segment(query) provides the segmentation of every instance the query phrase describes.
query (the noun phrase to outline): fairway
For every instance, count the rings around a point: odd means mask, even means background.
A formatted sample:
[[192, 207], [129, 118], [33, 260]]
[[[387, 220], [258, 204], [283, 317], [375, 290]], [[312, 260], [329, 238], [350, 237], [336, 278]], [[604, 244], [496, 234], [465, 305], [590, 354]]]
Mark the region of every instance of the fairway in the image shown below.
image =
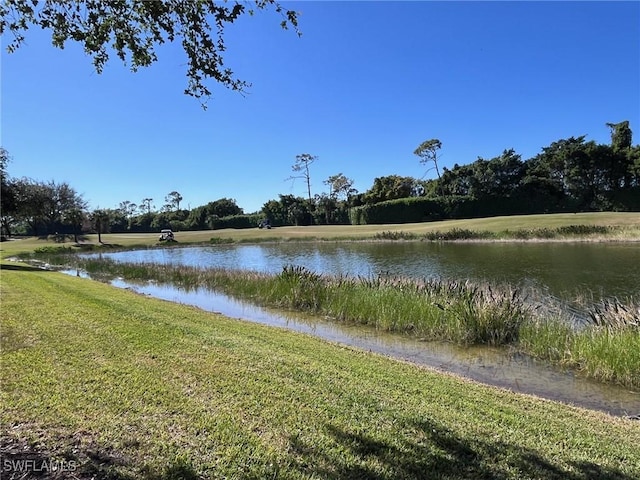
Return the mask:
[[[209, 243], [212, 238], [238, 242], [290, 241], [303, 240], [369, 240], [385, 232], [405, 232], [417, 237], [433, 232], [447, 232], [455, 229], [482, 232], [503, 232], [587, 225], [621, 227], [621, 233], [602, 237], [594, 237], [589, 240], [611, 240], [634, 241], [640, 240], [640, 213], [632, 212], [596, 212], [590, 213], [534, 215], [512, 216], [406, 224], [364, 225], [328, 225], [275, 227], [271, 229], [231, 229], [176, 232], [177, 245]], [[158, 245], [159, 233], [128, 233], [110, 234], [102, 234], [103, 243], [107, 246], [142, 247]], [[0, 243], [0, 254], [3, 258], [9, 255], [33, 250], [43, 246], [53, 246], [72, 245], [69, 241], [63, 244], [32, 238]], [[84, 237], [81, 243], [86, 244], [98, 245], [98, 235], [90, 234]]]

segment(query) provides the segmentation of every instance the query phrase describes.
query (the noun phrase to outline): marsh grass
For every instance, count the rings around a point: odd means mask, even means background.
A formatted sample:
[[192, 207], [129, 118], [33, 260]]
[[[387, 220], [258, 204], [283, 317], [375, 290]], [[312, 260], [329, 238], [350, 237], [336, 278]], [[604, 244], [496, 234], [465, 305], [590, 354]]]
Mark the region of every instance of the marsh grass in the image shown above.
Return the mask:
[[640, 330], [640, 304], [631, 298], [625, 303], [616, 298], [607, 298], [594, 303], [588, 310], [588, 317], [592, 324], [598, 327], [605, 328], [612, 330], [620, 330], [628, 328]]
[[444, 230], [431, 230], [421, 235], [411, 232], [400, 230], [391, 230], [379, 232], [373, 235], [373, 240], [387, 240], [396, 241], [401, 240], [448, 241], [483, 240], [487, 241], [496, 240], [541, 240], [584, 239], [607, 237], [622, 236], [629, 228], [622, 226], [598, 225], [564, 225], [556, 227], [543, 227], [510, 229], [495, 231], [454, 227]]
[[625, 232], [629, 230], [626, 226], [596, 225], [563, 225], [555, 227], [543, 227], [510, 229], [495, 231], [455, 227], [444, 230], [432, 230], [420, 235], [402, 230], [384, 231], [376, 233], [373, 237], [374, 240], [396, 240], [451, 241], [480, 240], [490, 241], [495, 240], [554, 240], [571, 239], [612, 238], [616, 236], [624, 237]]
[[194, 267], [123, 263], [94, 259], [80, 260], [80, 265], [90, 273], [100, 272], [131, 279], [147, 279], [174, 284], [186, 288], [205, 286], [238, 297], [277, 307], [306, 311], [342, 321], [369, 325], [389, 332], [408, 332], [430, 340], [446, 340], [465, 345], [475, 344], [502, 345], [517, 341], [520, 326], [531, 314], [531, 309], [516, 289], [506, 286], [501, 287], [435, 279], [417, 280], [396, 277], [356, 278], [320, 275], [299, 266], [285, 266], [280, 274], [274, 275], [219, 269], [199, 269]]

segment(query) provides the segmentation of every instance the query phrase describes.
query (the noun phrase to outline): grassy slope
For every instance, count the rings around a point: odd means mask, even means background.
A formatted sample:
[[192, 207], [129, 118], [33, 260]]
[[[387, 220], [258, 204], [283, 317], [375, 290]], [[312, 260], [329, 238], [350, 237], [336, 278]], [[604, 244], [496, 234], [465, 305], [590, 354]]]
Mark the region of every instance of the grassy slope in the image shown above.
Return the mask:
[[425, 478], [487, 478], [628, 479], [640, 477], [640, 424], [480, 385], [385, 358], [334, 345], [299, 334], [256, 325], [141, 296], [87, 280], [4, 263], [0, 283], [2, 299], [2, 447], [24, 446], [37, 457], [51, 455], [82, 463], [82, 478], [199, 478]]

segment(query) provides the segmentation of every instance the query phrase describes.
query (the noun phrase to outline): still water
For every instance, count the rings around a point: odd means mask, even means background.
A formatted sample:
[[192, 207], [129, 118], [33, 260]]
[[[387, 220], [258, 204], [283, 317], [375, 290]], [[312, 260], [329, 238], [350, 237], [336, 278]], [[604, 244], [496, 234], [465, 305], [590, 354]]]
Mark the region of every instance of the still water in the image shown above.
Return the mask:
[[368, 277], [382, 273], [420, 278], [431, 278], [486, 280], [490, 282], [506, 282], [523, 287], [533, 287], [559, 298], [571, 298], [578, 294], [592, 294], [596, 299], [615, 296], [621, 298], [640, 295], [640, 243], [528, 243], [521, 242], [487, 243], [377, 242], [328, 242], [324, 243], [289, 243], [246, 245], [223, 245], [203, 247], [167, 248], [121, 252], [102, 255], [118, 261], [154, 263], [251, 270], [274, 273], [281, 271], [284, 264], [303, 266], [319, 273]]

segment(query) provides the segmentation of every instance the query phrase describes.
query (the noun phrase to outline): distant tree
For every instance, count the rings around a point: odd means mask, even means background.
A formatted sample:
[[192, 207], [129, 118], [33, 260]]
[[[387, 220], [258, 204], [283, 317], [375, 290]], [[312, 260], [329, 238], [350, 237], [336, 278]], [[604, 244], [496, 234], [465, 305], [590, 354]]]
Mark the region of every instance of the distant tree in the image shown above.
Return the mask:
[[130, 229], [131, 218], [129, 218], [123, 210], [119, 208], [115, 209], [109, 209], [110, 215], [110, 227], [109, 229], [110, 233], [121, 233], [128, 232]]
[[520, 155], [516, 154], [513, 149], [505, 150], [500, 156], [487, 160], [480, 158], [470, 165], [471, 168], [466, 170], [471, 176], [468, 181], [469, 185], [469, 189], [468, 193], [475, 198], [492, 197], [509, 197], [520, 188], [524, 170]]
[[42, 183], [25, 177], [12, 181], [12, 186], [15, 197], [15, 202], [17, 207], [15, 213], [17, 220], [24, 223], [27, 227], [26, 232], [37, 236], [40, 232], [40, 227], [44, 226], [45, 222], [45, 214], [47, 198], [47, 192]]
[[292, 168], [293, 172], [299, 173], [299, 175], [294, 175], [286, 179], [289, 180], [294, 180], [298, 178], [301, 178], [305, 180], [307, 185], [308, 197], [309, 202], [313, 201], [312, 200], [311, 192], [311, 188], [310, 173], [309, 166], [319, 158], [308, 153], [304, 153], [296, 156], [296, 161]]
[[225, 27], [247, 13], [251, 15], [257, 10], [272, 9], [281, 16], [280, 26], [286, 30], [290, 25], [298, 33], [298, 14], [294, 11], [285, 9], [274, 0], [256, 0], [252, 2], [220, 2], [213, 0], [185, 1], [178, 0], [156, 1], [132, 0], [102, 2], [89, 0], [85, 1], [47, 0], [40, 2], [36, 0], [11, 0], [0, 3], [0, 36], [7, 31], [13, 35], [13, 39], [8, 41], [7, 51], [14, 52], [24, 43], [27, 30], [32, 26], [50, 30], [52, 35], [52, 42], [55, 47], [64, 48], [66, 42], [70, 40], [80, 43], [88, 56], [92, 58], [95, 70], [101, 74], [112, 51], [135, 72], [141, 67], [146, 67], [157, 61], [156, 47], [166, 42], [179, 41], [186, 56], [188, 86], [183, 92], [198, 99], [210, 97], [211, 93], [205, 83], [209, 78], [233, 90], [243, 92], [250, 84], [235, 77], [231, 69], [225, 67], [223, 54], [226, 49], [224, 39]]
[[151, 229], [156, 231], [162, 229], [169, 228], [175, 231], [184, 230], [187, 224], [186, 220], [188, 216], [189, 212], [182, 210], [165, 210], [167, 211], [162, 211], [153, 216], [153, 218], [150, 224]]
[[332, 217], [333, 212], [337, 210], [338, 208], [336, 196], [329, 195], [325, 194], [315, 195], [316, 215], [316, 223], [321, 224], [329, 224], [334, 223]]
[[127, 200], [126, 200], [122, 202], [121, 201], [118, 208], [127, 219], [130, 219], [135, 213], [137, 209], [137, 205]]
[[312, 203], [301, 197], [295, 197], [292, 195], [279, 195], [279, 200], [271, 200], [263, 204], [262, 213], [274, 226], [287, 225], [307, 225], [311, 223], [312, 215]]
[[81, 209], [76, 207], [69, 210], [65, 212], [64, 219], [64, 223], [70, 226], [72, 230], [72, 234], [74, 235], [74, 242], [78, 244], [78, 235], [82, 233], [82, 227], [86, 219], [85, 212]]
[[7, 167], [8, 164], [10, 159], [10, 156], [8, 152], [4, 147], [0, 147], [0, 174], [3, 180], [5, 179]]
[[565, 206], [574, 210], [595, 210], [606, 208], [603, 200], [616, 180], [612, 180], [612, 175], [616, 175], [612, 169], [613, 161], [612, 157], [613, 153], [612, 148], [606, 145], [599, 145], [592, 141], [587, 142], [584, 135], [559, 140], [544, 148], [542, 153], [536, 159], [538, 165], [546, 168], [548, 177], [556, 180], [561, 186], [565, 199]]
[[222, 198], [208, 204], [207, 203], [206, 209], [209, 215], [216, 215], [220, 218], [233, 215], [241, 215], [244, 213], [243, 209], [238, 206], [235, 199], [226, 198]]
[[611, 145], [614, 151], [628, 150], [632, 144], [632, 131], [630, 127], [629, 121], [624, 121], [619, 123], [609, 123], [605, 124], [611, 129]]
[[87, 206], [87, 202], [67, 182], [57, 183], [52, 180], [41, 186], [46, 191], [46, 196], [44, 216], [47, 224], [48, 233], [55, 233], [63, 223], [63, 218], [68, 211], [75, 210], [85, 210]]
[[180, 203], [183, 199], [179, 192], [175, 191], [171, 191], [165, 198], [169, 210], [175, 209], [176, 211], [180, 209]]
[[629, 167], [629, 171], [631, 172], [628, 187], [640, 187], [640, 145], [636, 145], [631, 147], [627, 153], [627, 160]]
[[425, 165], [429, 163], [433, 163], [433, 167], [429, 168], [425, 173], [425, 176], [431, 169], [435, 169], [439, 180], [441, 177], [438, 162], [438, 151], [443, 147], [439, 139], [430, 139], [422, 143], [414, 150], [414, 154], [420, 158], [420, 163]]
[[341, 197], [345, 200], [351, 195], [358, 193], [356, 189], [352, 188], [354, 181], [341, 173], [331, 176], [322, 183], [329, 186], [330, 190], [329, 192], [329, 196], [338, 199]]
[[438, 190], [447, 195], [464, 196], [471, 195], [472, 190], [472, 186], [474, 183], [474, 170], [472, 166], [468, 165], [459, 165], [456, 163], [451, 170], [444, 167], [442, 176], [439, 180], [435, 180], [435, 183], [438, 184], [435, 188], [431, 187], [432, 194], [437, 195]]
[[368, 191], [364, 193], [363, 198], [364, 203], [369, 204], [374, 204], [384, 201], [410, 197], [414, 196], [418, 196], [418, 190], [421, 189], [421, 184], [415, 178], [409, 177], [404, 177], [396, 175], [389, 175], [375, 178], [373, 185]]
[[110, 228], [111, 218], [111, 214], [110, 210], [106, 209], [97, 209], [92, 212], [90, 217], [93, 227], [96, 231], [98, 235], [98, 242], [103, 244], [101, 236], [104, 233], [108, 233]]
[[151, 198], [143, 198], [139, 207], [141, 213], [149, 215], [154, 207], [153, 203], [152, 205], [153, 199]]
[[287, 213], [286, 209], [282, 203], [278, 200], [272, 199], [263, 204], [261, 211], [262, 214], [269, 220], [272, 225], [276, 226], [287, 225]]
[[141, 214], [131, 217], [128, 222], [128, 226], [127, 230], [133, 232], [150, 232], [154, 230], [151, 225], [155, 218], [157, 214], [151, 212], [147, 213], [144, 210]]
[[611, 129], [611, 146], [613, 153], [611, 158], [612, 182], [613, 188], [629, 188], [637, 184], [637, 180], [638, 176], [636, 172], [635, 158], [632, 143], [633, 138], [632, 131], [629, 125], [629, 121], [624, 121], [616, 124], [610, 123], [605, 124]]
[[11, 231], [12, 225], [16, 220], [17, 207], [16, 198], [16, 194], [13, 183], [8, 174], [7, 167], [10, 160], [10, 156], [7, 150], [0, 146], [0, 227], [7, 236], [11, 236]]
[[64, 228], [65, 224], [64, 219], [66, 212], [76, 209], [82, 210], [86, 209], [86, 201], [71, 187], [66, 182], [58, 183], [54, 181], [42, 182], [27, 178], [23, 178], [11, 181], [12, 199], [15, 203], [13, 214], [16, 220], [23, 222], [28, 226], [28, 231], [36, 236], [40, 233], [51, 234]]

